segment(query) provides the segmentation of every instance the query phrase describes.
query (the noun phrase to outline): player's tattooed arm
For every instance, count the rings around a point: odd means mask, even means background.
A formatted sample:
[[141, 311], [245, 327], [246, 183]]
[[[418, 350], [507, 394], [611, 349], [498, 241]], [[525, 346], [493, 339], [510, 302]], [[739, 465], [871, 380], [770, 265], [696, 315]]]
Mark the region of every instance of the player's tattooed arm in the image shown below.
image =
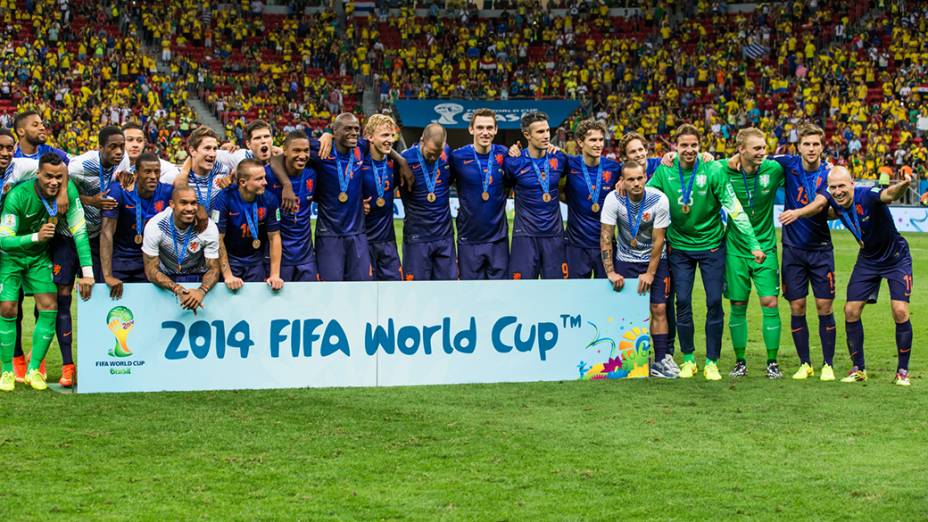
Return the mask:
[[113, 277], [112, 266], [113, 239], [117, 224], [117, 219], [104, 217], [101, 230], [100, 239], [100, 254], [101, 264], [104, 280], [107, 285], [110, 289], [110, 296], [114, 299], [119, 299], [122, 295], [123, 287], [123, 283], [120, 279]]
[[232, 271], [224, 241], [225, 234], [220, 234], [219, 243], [219, 254], [218, 265], [226, 285], [229, 290], [235, 291], [242, 288], [244, 282], [242, 279], [235, 277]]
[[175, 294], [180, 290], [184, 290], [182, 286], [176, 283], [160, 270], [159, 263], [159, 258], [155, 256], [151, 256], [143, 253], [143, 260], [145, 275], [149, 281], [159, 287], [170, 291]]
[[601, 256], [604, 268], [607, 273], [614, 272], [613, 255], [613, 251], [614, 225], [602, 224], [601, 229], [600, 244]]
[[211, 259], [207, 258], [206, 261], [207, 267], [207, 271], [203, 276], [200, 288], [204, 293], [208, 292], [217, 284], [220, 272], [219, 261], [218, 259]]

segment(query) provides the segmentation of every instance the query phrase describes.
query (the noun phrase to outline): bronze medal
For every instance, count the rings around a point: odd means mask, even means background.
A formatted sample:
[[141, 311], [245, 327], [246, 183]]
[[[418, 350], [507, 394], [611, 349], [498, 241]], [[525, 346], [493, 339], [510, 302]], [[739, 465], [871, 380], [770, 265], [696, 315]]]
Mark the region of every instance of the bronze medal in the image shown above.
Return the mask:
[[139, 234], [136, 234], [134, 238], [134, 240], [135, 244], [140, 245], [143, 243], [143, 236]]
[[434, 192], [430, 192], [429, 194], [428, 192], [427, 198], [426, 198], [428, 202], [435, 202], [437, 198], [435, 193]]
[[861, 248], [865, 247], [864, 246], [864, 241], [862, 240], [858, 240], [858, 243]]
[[382, 197], [378, 197], [376, 201], [376, 205], [379, 207], [381, 207], [385, 206], [385, 199]]
[[252, 247], [255, 249], [257, 249], [261, 247], [261, 241], [258, 239], [254, 239], [252, 242]]
[[633, 238], [632, 238], [630, 242], [632, 248], [636, 248], [638, 247], [638, 243], [637, 239]]
[[57, 225], [58, 221], [58, 217], [56, 216], [50, 216], [48, 222], [49, 223], [55, 225]]
[[599, 212], [600, 208], [600, 205], [597, 203], [593, 203], [591, 207], [592, 212], [597, 213], [595, 212]]
[[690, 211], [690, 205], [686, 204], [682, 204], [684, 205], [681, 205], [681, 210], [684, 214], [688, 214]]
[[483, 201], [488, 201], [490, 197], [490, 196], [489, 192], [485, 191], [484, 191], [481, 196]]
[[346, 192], [340, 192], [338, 196], [338, 200], [340, 203], [344, 203], [348, 201], [348, 196]]
[[544, 193], [542, 197], [542, 198], [544, 202], [550, 202], [552, 198], [550, 194], [550, 193]]

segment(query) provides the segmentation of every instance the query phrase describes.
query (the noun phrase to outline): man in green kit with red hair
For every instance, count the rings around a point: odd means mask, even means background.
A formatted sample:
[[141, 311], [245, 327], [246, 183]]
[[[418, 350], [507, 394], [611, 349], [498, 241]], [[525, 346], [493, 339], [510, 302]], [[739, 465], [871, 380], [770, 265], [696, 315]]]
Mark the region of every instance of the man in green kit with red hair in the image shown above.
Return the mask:
[[93, 285], [92, 263], [83, 210], [76, 187], [66, 181], [67, 166], [57, 154], [49, 153], [40, 157], [36, 179], [20, 183], [6, 195], [0, 222], [0, 335], [0, 361], [2, 365], [0, 376], [0, 391], [12, 391], [16, 385], [12, 362], [16, 333], [16, 321], [20, 288], [34, 296], [39, 313], [33, 334], [32, 356], [25, 377], [25, 383], [37, 390], [46, 390], [47, 384], [39, 369], [54, 336], [57, 311], [57, 288], [52, 277], [52, 263], [47, 242], [53, 237], [59, 218], [56, 198], [61, 190], [67, 190], [69, 206], [65, 219], [74, 238], [83, 276], [78, 279], [80, 294], [85, 300], [90, 297]]

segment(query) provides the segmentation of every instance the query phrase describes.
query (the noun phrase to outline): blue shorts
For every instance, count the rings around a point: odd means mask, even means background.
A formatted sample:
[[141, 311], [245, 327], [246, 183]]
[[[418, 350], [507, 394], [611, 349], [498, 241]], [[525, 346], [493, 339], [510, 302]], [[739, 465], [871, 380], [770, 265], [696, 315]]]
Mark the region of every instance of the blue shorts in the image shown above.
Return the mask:
[[881, 280], [886, 279], [889, 287], [891, 300], [909, 302], [913, 284], [913, 272], [911, 255], [907, 251], [895, 264], [888, 266], [884, 265], [878, 266], [870, 263], [860, 258], [856, 262], [848, 283], [847, 294], [847, 301], [863, 301], [874, 304], [878, 299]]
[[[53, 265], [53, 278], [56, 285], [70, 286], [74, 283], [76, 276], [82, 272], [73, 237], [67, 237], [56, 234], [50, 242], [49, 247]], [[90, 249], [94, 278], [96, 283], [103, 283], [102, 270], [99, 253], [99, 237], [89, 239]]]
[[498, 280], [508, 278], [509, 252], [508, 238], [504, 238], [494, 242], [484, 243], [458, 243], [458, 257], [461, 280]]
[[438, 240], [416, 243], [403, 243], [403, 263], [406, 281], [451, 280], [457, 279], [457, 265], [453, 238], [447, 238]]
[[601, 250], [598, 248], [590, 248], [575, 246], [568, 243], [566, 246], [566, 260], [568, 268], [568, 277], [572, 279], [588, 279], [591, 277], [599, 279], [606, 277], [601, 255]]
[[370, 258], [372, 269], [373, 279], [377, 281], [401, 281], [403, 278], [403, 269], [401, 265], [396, 243], [395, 241], [383, 241], [381, 242], [369, 242], [369, 248]]
[[176, 275], [168, 275], [172, 280], [177, 283], [201, 283], [204, 274], [180, 274]]
[[316, 243], [317, 264], [320, 280], [325, 281], [369, 281], [372, 275], [368, 245], [366, 236], [362, 234], [351, 236], [317, 236]]
[[[667, 258], [662, 258], [659, 263], [653, 281], [650, 291], [650, 304], [667, 304], [669, 300], [671, 291], [671, 278], [669, 264]], [[647, 271], [650, 263], [633, 263], [616, 260], [615, 265], [615, 272], [627, 279], [630, 278], [636, 278]]]
[[782, 260], [781, 278], [784, 298], [790, 301], [801, 299], [805, 299], [808, 294], [808, 287], [811, 282], [813, 294], [816, 298], [833, 300], [835, 296], [835, 280], [834, 275], [835, 267], [833, 250], [808, 250], [784, 246]]
[[234, 264], [230, 262], [230, 268], [234, 276], [240, 278], [244, 282], [265, 282], [268, 277], [268, 273], [267, 266], [262, 262], [252, 264], [240, 265]]
[[140, 258], [138, 261], [132, 260], [132, 261], [113, 259], [111, 265], [112, 273], [115, 278], [119, 279], [124, 283], [149, 282], [144, 271], [144, 266]]
[[312, 256], [307, 262], [299, 265], [280, 266], [280, 278], [287, 282], [307, 282], [318, 281], [319, 276], [315, 260]]
[[544, 279], [566, 279], [568, 275], [568, 267], [566, 261], [564, 236], [545, 237], [515, 236], [512, 239], [509, 269], [512, 279], [535, 279], [540, 276]]

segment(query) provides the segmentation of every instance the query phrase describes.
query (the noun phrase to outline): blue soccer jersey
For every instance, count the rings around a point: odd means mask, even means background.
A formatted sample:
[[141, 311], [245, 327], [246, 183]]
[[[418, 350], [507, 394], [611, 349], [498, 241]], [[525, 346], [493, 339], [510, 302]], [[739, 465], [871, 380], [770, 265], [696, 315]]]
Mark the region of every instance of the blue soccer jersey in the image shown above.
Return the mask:
[[[827, 197], [827, 182], [828, 166], [824, 161], [815, 172], [806, 172], [802, 164], [802, 158], [797, 155], [781, 155], [771, 157], [783, 167], [785, 174], [785, 210], [792, 210], [799, 209], [812, 202], [819, 194]], [[832, 248], [830, 232], [828, 226], [826, 212], [811, 217], [799, 219], [783, 228], [783, 246], [808, 250], [828, 250]]]
[[858, 257], [871, 265], [884, 266], [892, 266], [909, 252], [907, 242], [897, 231], [889, 206], [880, 200], [881, 188], [857, 186], [854, 190], [854, 199], [852, 208], [847, 209], [841, 206], [828, 194], [829, 203], [842, 222], [862, 244]]
[[537, 159], [530, 158], [526, 150], [519, 158], [506, 157], [505, 165], [507, 184], [514, 187], [515, 197], [515, 215], [513, 227], [513, 236], [549, 237], [563, 236], [564, 232], [559, 201], [559, 190], [558, 185], [567, 168], [567, 158], [563, 153], [549, 154]]
[[[316, 173], [312, 167], [305, 167], [299, 176], [290, 176], [292, 187], [299, 200], [299, 209], [295, 212], [286, 212], [281, 210], [279, 227], [282, 246], [282, 266], [291, 266], [304, 264], [313, 257], [312, 226], [311, 228], [312, 204], [315, 189]], [[280, 202], [282, 195], [282, 186], [269, 166], [265, 166], [267, 189]]]
[[222, 191], [216, 202], [216, 206], [219, 216], [217, 223], [219, 233], [224, 235], [224, 242], [230, 263], [239, 266], [244, 266], [263, 263], [268, 242], [267, 236], [268, 232], [277, 232], [280, 228], [280, 216], [279, 205], [274, 195], [266, 191], [250, 203], [243, 200], [238, 186], [230, 186]]
[[361, 170], [366, 152], [360, 145], [345, 153], [340, 153], [333, 149], [326, 158], [319, 158], [318, 153], [319, 142], [312, 139], [311, 163], [316, 172], [316, 186], [315, 199], [318, 210], [316, 236], [346, 237], [365, 234], [365, 222], [362, 203], [363, 195], [363, 178]]
[[365, 230], [369, 242], [395, 241], [394, 218], [394, 198], [397, 185], [397, 176], [394, 169], [394, 162], [388, 158], [382, 161], [375, 161], [368, 154], [365, 158], [362, 168], [364, 199], [370, 199], [370, 211], [365, 217]]
[[423, 158], [417, 144], [402, 153], [413, 173], [414, 181], [412, 190], [400, 189], [405, 213], [403, 240], [407, 243], [428, 242], [453, 237], [452, 220], [450, 210], [450, 191], [453, 181], [449, 161], [451, 152], [449, 147], [445, 146], [438, 160], [432, 164]]
[[568, 217], [566, 231], [567, 242], [574, 246], [586, 248], [599, 248], [601, 210], [608, 193], [613, 190], [615, 182], [621, 172], [617, 163], [607, 158], [601, 158], [598, 166], [592, 167], [584, 164], [582, 155], [568, 157], [568, 168], [564, 189], [568, 207]]
[[[649, 181], [654, 173], [661, 164], [662, 158], [658, 157], [653, 158], [647, 158], [646, 163], [646, 177]], [[615, 179], [621, 177], [622, 169], [624, 165], [624, 162], [617, 162], [618, 168], [618, 173]]]
[[150, 198], [141, 198], [137, 190], [125, 191], [117, 181], [110, 186], [109, 196], [118, 202], [116, 207], [102, 212], [103, 218], [116, 219], [116, 228], [113, 239], [113, 246], [112, 259], [114, 263], [142, 262], [141, 241], [136, 242], [136, 236], [141, 239], [146, 224], [154, 216], [169, 207], [173, 189], [171, 185], [159, 183]]
[[70, 158], [68, 154], [64, 151], [46, 144], [40, 144], [37, 148], [35, 153], [30, 155], [24, 154], [17, 143], [14, 152], [14, 158], [26, 158], [38, 160], [45, 154], [51, 152], [56, 154], [60, 157], [66, 165], [69, 165]]
[[508, 221], [506, 217], [506, 203], [508, 192], [505, 185], [504, 162], [509, 150], [501, 145], [492, 145], [489, 154], [478, 154], [472, 144], [453, 150], [451, 157], [451, 165], [456, 184], [459, 201], [457, 220], [458, 241], [463, 244], [489, 243], [508, 238]]

